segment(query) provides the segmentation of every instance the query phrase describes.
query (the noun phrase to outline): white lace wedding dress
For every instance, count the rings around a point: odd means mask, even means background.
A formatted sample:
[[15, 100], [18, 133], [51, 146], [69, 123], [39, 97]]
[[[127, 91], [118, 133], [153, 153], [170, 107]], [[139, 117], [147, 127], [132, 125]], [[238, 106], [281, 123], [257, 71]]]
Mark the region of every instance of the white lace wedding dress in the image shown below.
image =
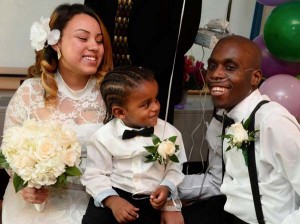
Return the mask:
[[[84, 171], [86, 154], [85, 142], [102, 124], [105, 113], [105, 107], [100, 94], [99, 88], [95, 87], [96, 80], [91, 78], [83, 90], [75, 92], [68, 88], [61, 77], [57, 74], [56, 79], [58, 83], [59, 94], [58, 107], [45, 107], [43, 96], [44, 92], [41, 86], [40, 79], [37, 78], [27, 79], [17, 91], [11, 101], [7, 109], [4, 131], [8, 128], [17, 125], [22, 125], [23, 121], [27, 119], [46, 120], [57, 120], [74, 129], [77, 133], [82, 145], [82, 161], [80, 165], [81, 170]], [[43, 212], [39, 212], [29, 203], [24, 201], [20, 191], [16, 194], [11, 179], [5, 192], [2, 211], [2, 224], [77, 224], [81, 223], [82, 217], [84, 215], [88, 202], [89, 198], [79, 181], [79, 177], [71, 180], [70, 188], [64, 189], [50, 187], [50, 195]]]

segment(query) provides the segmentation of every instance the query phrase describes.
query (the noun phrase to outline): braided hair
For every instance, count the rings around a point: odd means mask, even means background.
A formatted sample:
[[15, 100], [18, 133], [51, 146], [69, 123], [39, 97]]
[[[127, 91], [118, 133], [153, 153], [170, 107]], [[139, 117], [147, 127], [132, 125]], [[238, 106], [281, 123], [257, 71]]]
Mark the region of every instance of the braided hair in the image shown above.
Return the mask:
[[153, 73], [149, 70], [141, 67], [129, 66], [122, 66], [114, 69], [106, 74], [103, 79], [100, 86], [100, 90], [106, 107], [106, 114], [103, 123], [105, 124], [114, 118], [112, 111], [112, 107], [116, 105], [119, 106], [124, 106], [126, 103], [127, 96], [129, 96], [134, 90], [140, 86], [140, 84], [146, 81], [155, 81]]

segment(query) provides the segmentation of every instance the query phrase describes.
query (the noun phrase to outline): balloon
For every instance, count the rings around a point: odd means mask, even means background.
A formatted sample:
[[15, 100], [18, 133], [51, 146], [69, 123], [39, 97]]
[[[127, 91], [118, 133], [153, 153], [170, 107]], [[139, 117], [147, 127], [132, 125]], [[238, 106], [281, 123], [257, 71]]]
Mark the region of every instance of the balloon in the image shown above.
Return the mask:
[[295, 75], [300, 74], [300, 62], [296, 63], [282, 61], [271, 55], [269, 51], [266, 47], [262, 35], [259, 35], [253, 40], [260, 48], [262, 52], [262, 68], [263, 76], [266, 78], [270, 77], [277, 74], [287, 74], [295, 76]]
[[286, 108], [290, 113], [296, 117], [300, 117], [300, 102], [299, 98], [300, 94], [300, 81], [296, 77], [284, 74], [278, 74], [276, 75], [271, 77], [267, 79], [263, 82], [259, 88], [260, 92], [269, 96], [270, 99], [280, 104]]
[[257, 0], [257, 2], [261, 3], [261, 4], [270, 6], [274, 6], [285, 3], [290, 1], [292, 0]]
[[300, 1], [293, 1], [278, 6], [273, 10], [266, 20], [264, 27], [263, 35], [265, 42], [266, 46], [272, 55], [279, 59], [289, 62], [300, 62], [300, 6]]

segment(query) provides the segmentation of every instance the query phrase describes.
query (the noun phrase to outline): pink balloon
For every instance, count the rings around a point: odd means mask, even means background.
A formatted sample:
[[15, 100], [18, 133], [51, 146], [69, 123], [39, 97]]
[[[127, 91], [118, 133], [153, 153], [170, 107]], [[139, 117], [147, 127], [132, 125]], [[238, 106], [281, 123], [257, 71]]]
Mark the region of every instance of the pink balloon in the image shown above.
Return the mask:
[[266, 46], [262, 35], [258, 35], [253, 41], [260, 47], [262, 54], [262, 68], [263, 76], [266, 78], [279, 74], [287, 74], [295, 76], [295, 75], [300, 74], [300, 62], [295, 63], [293, 62], [288, 62], [282, 61], [273, 56], [269, 51]]
[[274, 6], [285, 3], [286, 2], [293, 1], [291, 0], [258, 0], [256, 1], [264, 5]]
[[300, 80], [293, 76], [284, 74], [278, 74], [276, 75], [271, 77], [267, 79], [263, 82], [259, 88], [260, 92], [269, 96], [270, 99], [280, 104], [286, 108], [290, 113], [296, 117], [300, 117], [300, 102], [299, 98], [300, 94]]

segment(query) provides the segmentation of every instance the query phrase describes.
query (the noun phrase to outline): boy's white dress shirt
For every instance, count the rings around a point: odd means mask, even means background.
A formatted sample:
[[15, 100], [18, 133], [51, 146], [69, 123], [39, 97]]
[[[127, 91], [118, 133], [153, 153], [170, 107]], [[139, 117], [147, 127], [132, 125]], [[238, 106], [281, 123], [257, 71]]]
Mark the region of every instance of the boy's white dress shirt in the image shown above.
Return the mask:
[[162, 140], [173, 136], [177, 136], [176, 144], [178, 144], [180, 149], [176, 154], [180, 163], [169, 162], [166, 167], [160, 164], [156, 161], [147, 163], [145, 161], [145, 156], [149, 154], [144, 147], [153, 145], [151, 137], [145, 137], [139, 136], [126, 140], [122, 140], [122, 135], [125, 129], [130, 129], [120, 119], [113, 119], [98, 130], [91, 138], [87, 145], [87, 163], [86, 170], [81, 179], [82, 183], [86, 188], [87, 192], [94, 198], [96, 206], [100, 206], [105, 198], [111, 195], [118, 195], [112, 187], [118, 188], [134, 194], [146, 194], [150, 195], [158, 185], [167, 185], [172, 192], [176, 193], [178, 184], [183, 180], [184, 176], [182, 172], [182, 163], [186, 162], [186, 156], [181, 135], [177, 129], [168, 123], [166, 123], [165, 132], [163, 134], [165, 122], [159, 118], [157, 124], [154, 128], [154, 134]]

